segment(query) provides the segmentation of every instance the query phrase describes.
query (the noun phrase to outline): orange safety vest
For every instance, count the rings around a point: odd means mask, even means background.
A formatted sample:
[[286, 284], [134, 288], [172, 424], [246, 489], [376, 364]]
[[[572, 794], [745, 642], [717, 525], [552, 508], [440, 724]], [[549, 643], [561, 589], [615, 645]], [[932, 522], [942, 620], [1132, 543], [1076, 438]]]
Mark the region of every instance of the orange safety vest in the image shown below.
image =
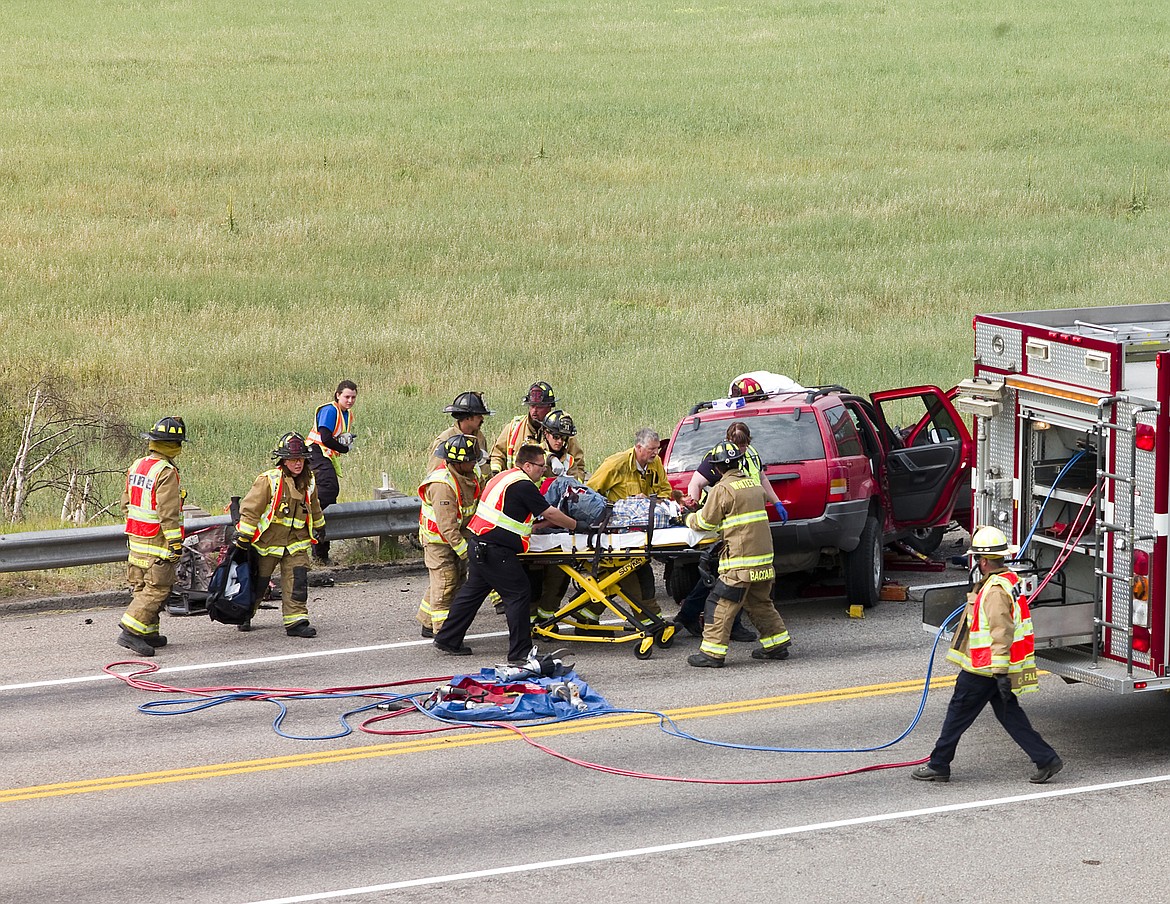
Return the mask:
[[[989, 576], [976, 595], [969, 614], [968, 656], [960, 649], [953, 648], [948, 651], [947, 658], [967, 671], [992, 677], [997, 669], [1005, 669], [1012, 680], [1014, 691], [1018, 694], [1038, 690], [1038, 684], [1034, 654], [1034, 632], [1027, 599], [1019, 592], [1019, 576], [1012, 571]], [[1007, 656], [992, 654], [993, 639], [990, 628], [983, 616], [982, 607], [986, 592], [993, 586], [1001, 587], [1011, 598], [1011, 612], [1014, 626], [1012, 642]]]
[[126, 485], [129, 500], [125, 534], [147, 538], [156, 536], [160, 532], [161, 519], [157, 508], [156, 485], [163, 472], [175, 466], [168, 460], [143, 457], [137, 461], [127, 474]]
[[[419, 518], [420, 530], [420, 542], [447, 544], [434, 517], [434, 509], [427, 497], [427, 488], [434, 483], [444, 483], [451, 487], [455, 494], [462, 522], [474, 514], [478, 497], [478, 482], [475, 483], [475, 491], [471, 499], [465, 502], [459, 482], [451, 473], [444, 462], [428, 475], [418, 487], [418, 495], [421, 502]], [[467, 542], [463, 541], [460, 545], [465, 550]], [[462, 555], [461, 549], [454, 549], [458, 554]]]
[[[526, 435], [528, 423], [530, 419], [528, 415], [520, 415], [516, 419], [506, 447], [506, 468], [515, 468], [515, 453], [520, 444], [521, 437]], [[543, 431], [543, 427], [538, 427], [536, 436], [532, 438], [534, 443], [539, 442]]]
[[334, 437], [342, 433], [352, 432], [353, 420], [351, 411], [343, 411], [337, 403], [333, 402], [319, 407], [315, 413], [314, 426], [307, 438], [308, 443], [317, 445], [323, 455], [327, 458], [331, 458], [341, 454], [322, 443], [319, 424], [321, 411], [329, 407], [334, 407], [337, 412], [336, 428], [333, 433]]
[[498, 527], [515, 534], [520, 537], [523, 552], [528, 550], [534, 516], [531, 512], [522, 523], [505, 515], [503, 509], [507, 489], [523, 480], [529, 480], [528, 476], [517, 467], [502, 472], [491, 479], [486, 486], [475, 513], [468, 525], [469, 529], [478, 536], [482, 536], [492, 529]]

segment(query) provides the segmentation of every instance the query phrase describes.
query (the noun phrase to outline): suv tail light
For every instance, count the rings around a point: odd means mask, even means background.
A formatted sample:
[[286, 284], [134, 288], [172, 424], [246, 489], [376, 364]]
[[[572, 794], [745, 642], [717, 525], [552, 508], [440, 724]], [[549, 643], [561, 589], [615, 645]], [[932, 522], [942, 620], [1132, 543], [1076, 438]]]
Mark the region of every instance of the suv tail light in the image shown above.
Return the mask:
[[828, 468], [828, 479], [829, 481], [828, 492], [830, 499], [843, 498], [848, 494], [848, 470], [845, 465], [837, 464], [831, 464]]

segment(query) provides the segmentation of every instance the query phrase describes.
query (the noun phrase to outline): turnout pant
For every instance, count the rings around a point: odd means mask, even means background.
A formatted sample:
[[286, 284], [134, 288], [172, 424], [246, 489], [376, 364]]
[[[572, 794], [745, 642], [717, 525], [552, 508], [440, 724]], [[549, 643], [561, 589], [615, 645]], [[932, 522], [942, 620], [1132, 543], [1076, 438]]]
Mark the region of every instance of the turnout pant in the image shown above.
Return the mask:
[[174, 562], [157, 558], [148, 569], [128, 563], [127, 579], [133, 594], [131, 601], [121, 619], [121, 626], [131, 632], [143, 636], [157, 635], [159, 631], [159, 618], [160, 612], [170, 594], [176, 579]]
[[309, 554], [305, 551], [290, 553], [286, 552], [281, 556], [258, 555], [256, 585], [259, 591], [253, 610], [253, 616], [255, 615], [259, 602], [271, 576], [279, 565], [281, 573], [281, 587], [283, 622], [284, 627], [288, 628], [300, 623], [309, 621], [307, 603]]
[[1006, 703], [1001, 699], [995, 678], [963, 671], [959, 672], [940, 734], [929, 760], [930, 769], [948, 775], [960, 739], [989, 702], [998, 721], [1038, 768], [1049, 765], [1058, 755], [1031, 725], [1015, 695], [1011, 696]]
[[716, 583], [708, 599], [707, 614], [700, 651], [711, 658], [724, 659], [728, 651], [728, 644], [735, 617], [743, 609], [759, 632], [761, 645], [765, 650], [776, 649], [789, 643], [791, 639], [783, 621], [772, 602], [771, 595], [774, 581], [770, 580], [743, 584], [725, 583], [721, 577]]
[[438, 631], [446, 620], [452, 599], [467, 577], [467, 564], [447, 544], [427, 543], [423, 545], [424, 560], [429, 576], [429, 587], [416, 615], [416, 619], [423, 627]]
[[[711, 589], [700, 578], [687, 596], [683, 599], [676, 617], [677, 622], [690, 622], [697, 621], [704, 612], [706, 602]], [[742, 627], [742, 619], [743, 613], [742, 608], [736, 615], [733, 624], [733, 630]]]
[[529, 610], [532, 595], [529, 578], [516, 552], [494, 544], [480, 542], [474, 539], [469, 540], [470, 550], [468, 577], [453, 599], [447, 619], [435, 636], [435, 642], [444, 646], [457, 647], [461, 645], [478, 611], [490, 591], [495, 590], [503, 600], [509, 632], [508, 661], [526, 660], [532, 647]]

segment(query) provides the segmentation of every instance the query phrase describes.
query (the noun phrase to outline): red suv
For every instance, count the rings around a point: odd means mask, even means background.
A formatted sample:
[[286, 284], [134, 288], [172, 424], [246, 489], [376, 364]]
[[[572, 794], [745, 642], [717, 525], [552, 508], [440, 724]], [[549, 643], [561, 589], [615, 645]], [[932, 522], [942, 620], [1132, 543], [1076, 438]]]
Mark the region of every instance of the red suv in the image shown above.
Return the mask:
[[[788, 523], [771, 522], [778, 574], [840, 565], [849, 602], [876, 605], [884, 578], [883, 548], [887, 543], [949, 524], [957, 504], [968, 507], [973, 444], [969, 431], [943, 390], [933, 386], [920, 386], [874, 393], [867, 400], [839, 386], [822, 386], [797, 392], [755, 393], [744, 398], [700, 403], [679, 423], [662, 455], [673, 488], [686, 491], [693, 472], [707, 451], [723, 439], [732, 420], [746, 423], [766, 474], [788, 514]], [[689, 592], [698, 576], [698, 561], [674, 561], [666, 582], [676, 601]]]

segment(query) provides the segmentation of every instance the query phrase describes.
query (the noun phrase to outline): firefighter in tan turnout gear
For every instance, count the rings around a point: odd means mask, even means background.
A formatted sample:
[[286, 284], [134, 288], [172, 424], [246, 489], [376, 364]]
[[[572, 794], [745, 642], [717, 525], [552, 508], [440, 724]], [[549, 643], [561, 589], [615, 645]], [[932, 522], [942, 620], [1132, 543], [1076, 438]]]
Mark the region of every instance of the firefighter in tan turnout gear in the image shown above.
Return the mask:
[[148, 454], [138, 460], [128, 469], [121, 503], [128, 543], [128, 581], [133, 594], [131, 601], [121, 619], [121, 631], [116, 641], [118, 645], [142, 656], [153, 657], [156, 648], [166, 647], [167, 638], [159, 633], [159, 615], [175, 582], [175, 566], [182, 549], [183, 532], [182, 495], [178, 470], [174, 462], [186, 437], [184, 421], [178, 417], [164, 417], [143, 438], [148, 439]]
[[[542, 445], [545, 437], [545, 419], [553, 410], [557, 403], [552, 387], [547, 382], [539, 381], [530, 387], [524, 401], [529, 410], [527, 415], [518, 415], [502, 430], [491, 451], [490, 458], [491, 472], [495, 474], [516, 466], [516, 452], [526, 444]], [[566, 448], [569, 455], [584, 463], [584, 452], [574, 435], [567, 438]]]
[[699, 652], [688, 657], [688, 664], [696, 667], [723, 668], [734, 619], [742, 607], [759, 632], [761, 646], [751, 651], [753, 659], [782, 660], [788, 658], [791, 638], [771, 599], [775, 575], [773, 546], [765, 505], [767, 500], [759, 481], [742, 470], [744, 451], [732, 442], [723, 442], [711, 450], [710, 459], [721, 479], [708, 491], [706, 502], [699, 512], [688, 515], [687, 526], [695, 530], [721, 531], [725, 545], [718, 566], [718, 578], [708, 599], [708, 614], [714, 609], [713, 616], [707, 619]]
[[[310, 454], [304, 439], [299, 433], [291, 432], [281, 437], [271, 456], [276, 466], [259, 474], [241, 504], [234, 543], [241, 548], [251, 547], [258, 558], [256, 586], [263, 589], [278, 566], [281, 570], [281, 585], [283, 624], [288, 636], [312, 638], [318, 632], [310, 625], [307, 611], [309, 552], [325, 522], [318, 497], [313, 472], [306, 464]], [[239, 626], [240, 631], [251, 631], [251, 620]], [[262, 594], [258, 592], [253, 616]]]
[[429, 588], [421, 603], [416, 617], [421, 626], [421, 636], [431, 639], [441, 628], [448, 615], [451, 601], [467, 577], [468, 544], [465, 534], [468, 524], [475, 512], [480, 493], [480, 486], [475, 476], [479, 447], [474, 436], [458, 435], [446, 439], [439, 448], [443, 458], [419, 486], [418, 494], [421, 499], [419, 537], [429, 575]]
[[484, 480], [489, 479], [491, 475], [488, 457], [488, 445], [482, 430], [482, 426], [486, 417], [494, 413], [486, 407], [482, 392], [474, 391], [466, 391], [456, 396], [451, 405], [445, 406], [443, 412], [451, 414], [455, 422], [454, 425], [440, 433], [432, 443], [426, 466], [426, 473], [430, 473], [441, 462], [445, 460], [442, 446], [446, 440], [463, 435], [472, 437], [476, 444], [475, 461]]

